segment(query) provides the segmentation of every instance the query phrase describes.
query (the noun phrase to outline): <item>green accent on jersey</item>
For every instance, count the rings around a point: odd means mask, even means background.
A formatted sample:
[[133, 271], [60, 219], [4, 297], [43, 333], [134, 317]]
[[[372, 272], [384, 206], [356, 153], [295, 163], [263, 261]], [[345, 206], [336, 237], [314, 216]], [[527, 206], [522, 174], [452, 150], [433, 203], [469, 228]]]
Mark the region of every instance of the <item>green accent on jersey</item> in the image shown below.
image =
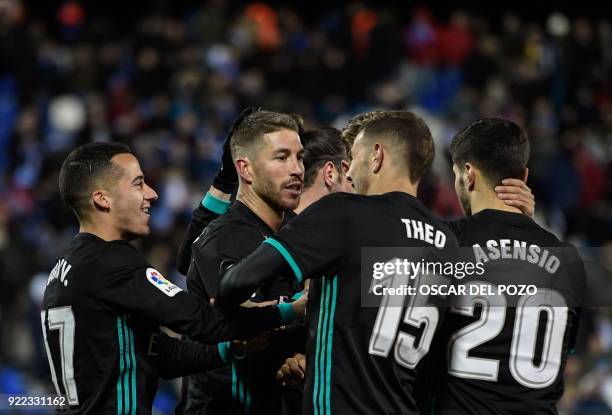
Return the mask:
[[297, 317], [295, 312], [292, 307], [291, 303], [281, 303], [277, 305], [277, 306], [281, 315], [282, 321], [285, 323], [289, 323], [293, 322], [296, 318]]
[[224, 200], [218, 198], [207, 192], [201, 203], [203, 207], [217, 214], [222, 215], [226, 213], [230, 206], [231, 202]]
[[132, 369], [131, 376], [131, 388], [132, 392], [131, 399], [131, 415], [136, 415], [137, 404], [138, 400], [136, 394], [136, 372], [137, 368], [136, 364], [134, 338], [133, 332], [131, 328], [129, 328], [126, 323], [126, 328], [127, 328], [130, 340], [130, 352]]
[[326, 415], [331, 414], [331, 377], [332, 353], [334, 322], [337, 294], [337, 276], [330, 278], [323, 277], [320, 304], [319, 317], [317, 327], [317, 335], [315, 357], [315, 374], [313, 396], [313, 406], [315, 415]]
[[230, 341], [225, 341], [227, 342], [218, 343], [217, 346], [220, 357], [223, 362], [226, 363], [228, 362], [228, 357], [230, 345]]
[[117, 317], [117, 331], [119, 347], [119, 372], [117, 382], [117, 415], [135, 415], [137, 406], [136, 391], [136, 365], [134, 339], [132, 330], [127, 326], [126, 315]]
[[331, 303], [331, 307], [328, 326], [328, 332], [326, 346], [327, 358], [326, 380], [325, 385], [326, 389], [325, 398], [325, 406], [326, 414], [331, 414], [331, 384], [332, 350], [333, 342], [334, 322], [336, 305], [337, 295], [337, 275], [330, 282], [332, 286]]
[[117, 320], [117, 328], [119, 348], [119, 359], [120, 367], [117, 382], [117, 415], [123, 415], [123, 403], [124, 399], [123, 392], [123, 378], [125, 374], [124, 357], [123, 332], [122, 321], [118, 315]]
[[303, 279], [303, 275], [297, 263], [287, 249], [278, 241], [273, 238], [269, 237], [264, 240], [264, 242], [274, 247], [283, 257], [291, 268], [298, 282], [301, 282]]

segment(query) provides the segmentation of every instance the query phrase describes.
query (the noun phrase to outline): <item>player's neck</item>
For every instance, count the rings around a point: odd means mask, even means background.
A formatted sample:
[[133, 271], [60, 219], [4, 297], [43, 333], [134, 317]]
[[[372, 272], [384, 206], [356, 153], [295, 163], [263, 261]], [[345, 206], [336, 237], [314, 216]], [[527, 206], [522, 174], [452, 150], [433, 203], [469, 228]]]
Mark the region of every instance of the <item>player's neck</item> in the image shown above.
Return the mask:
[[297, 214], [299, 214], [313, 203], [317, 201], [322, 197], [330, 193], [329, 192], [326, 187], [316, 183], [303, 191], [300, 197], [300, 201], [298, 207], [293, 211]]
[[521, 210], [515, 207], [505, 204], [504, 201], [498, 198], [496, 193], [487, 191], [483, 192], [477, 191], [475, 195], [472, 196], [471, 201], [471, 210], [473, 215], [485, 209], [490, 209], [503, 211], [515, 213], [522, 213]]
[[391, 178], [382, 178], [373, 182], [367, 191], [367, 195], [379, 195], [391, 192], [403, 192], [411, 195], [415, 197], [417, 194], [418, 184], [414, 184], [410, 182], [410, 181], [403, 177], [395, 177]]
[[94, 235], [106, 241], [111, 241], [118, 240], [122, 239], [121, 234], [116, 228], [105, 221], [101, 220], [96, 220], [95, 224], [91, 223], [83, 223], [80, 225], [79, 232], [82, 233], [89, 233]]
[[284, 215], [284, 211], [279, 211], [273, 208], [254, 192], [250, 188], [247, 190], [239, 188], [239, 190], [236, 199], [243, 203], [271, 228], [275, 233], [281, 227]]

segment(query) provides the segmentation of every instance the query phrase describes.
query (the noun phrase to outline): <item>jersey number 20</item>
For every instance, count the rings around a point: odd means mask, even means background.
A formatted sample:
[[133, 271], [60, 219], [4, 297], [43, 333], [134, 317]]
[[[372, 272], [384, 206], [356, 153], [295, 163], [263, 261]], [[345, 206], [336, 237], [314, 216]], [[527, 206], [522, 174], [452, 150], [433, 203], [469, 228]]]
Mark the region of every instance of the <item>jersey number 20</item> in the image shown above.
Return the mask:
[[[553, 384], [560, 371], [563, 346], [563, 340], [568, 318], [568, 310], [565, 300], [558, 292], [546, 289], [539, 289], [535, 295], [522, 296], [517, 303], [509, 360], [509, 367], [512, 377], [523, 386], [535, 389], [543, 388]], [[459, 296], [456, 303], [450, 311], [457, 314], [474, 317], [475, 305], [479, 304], [483, 308], [478, 320], [462, 328], [452, 335], [449, 346], [450, 354], [449, 374], [461, 378], [497, 381], [500, 361], [496, 359], [470, 357], [469, 351], [491, 340], [500, 334], [504, 326], [506, 318], [507, 303], [504, 295], [490, 295], [488, 296]], [[535, 365], [534, 358], [539, 328], [540, 313], [546, 313], [546, 323], [540, 362]], [[466, 285], [474, 284], [482, 285], [482, 282], [471, 282]]]

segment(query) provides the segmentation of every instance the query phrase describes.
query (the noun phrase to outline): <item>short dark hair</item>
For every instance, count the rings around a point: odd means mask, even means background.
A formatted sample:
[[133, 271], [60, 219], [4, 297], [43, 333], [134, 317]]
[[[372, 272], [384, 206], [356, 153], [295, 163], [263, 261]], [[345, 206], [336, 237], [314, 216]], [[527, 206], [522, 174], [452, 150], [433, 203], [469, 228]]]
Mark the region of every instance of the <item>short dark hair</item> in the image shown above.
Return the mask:
[[300, 135], [301, 141], [304, 148], [304, 160], [303, 158], [305, 172], [304, 177], [304, 187], [307, 188], [313, 185], [316, 176], [317, 170], [323, 166], [326, 162], [330, 161], [335, 165], [339, 172], [341, 172], [341, 162], [348, 159], [347, 150], [341, 136], [341, 132], [335, 128], [331, 127], [323, 127], [321, 128], [306, 131]]
[[453, 163], [462, 168], [465, 163], [469, 162], [481, 169], [484, 176], [488, 178], [493, 186], [497, 185], [505, 178], [522, 178], [529, 159], [530, 147], [528, 139], [524, 130], [514, 122], [498, 117], [480, 119], [473, 122], [456, 134], [451, 143], [450, 150]]
[[377, 110], [359, 114], [351, 118], [341, 132], [345, 144], [349, 150], [357, 136], [365, 126], [371, 121], [385, 114], [385, 112]]
[[79, 221], [86, 220], [91, 206], [89, 200], [91, 192], [101, 181], [114, 180], [121, 176], [122, 172], [120, 167], [112, 163], [111, 159], [116, 155], [126, 153], [133, 154], [130, 148], [125, 144], [115, 143], [96, 142], [82, 145], [71, 152], [63, 163], [59, 175], [59, 188], [61, 197], [64, 203], [74, 211]]
[[294, 131], [299, 134], [302, 128], [303, 120], [298, 116], [294, 114], [288, 114], [269, 111], [257, 111], [245, 118], [235, 129], [232, 135], [230, 143], [233, 159], [238, 158], [239, 149], [250, 149], [254, 144], [258, 143], [263, 135], [279, 131], [282, 129], [286, 129]]
[[370, 141], [374, 139], [390, 140], [400, 157], [404, 162], [408, 170], [410, 180], [414, 183], [419, 182], [431, 166], [435, 153], [432, 135], [427, 125], [420, 117], [409, 111], [390, 111], [379, 115], [367, 123], [363, 129], [364, 139]]

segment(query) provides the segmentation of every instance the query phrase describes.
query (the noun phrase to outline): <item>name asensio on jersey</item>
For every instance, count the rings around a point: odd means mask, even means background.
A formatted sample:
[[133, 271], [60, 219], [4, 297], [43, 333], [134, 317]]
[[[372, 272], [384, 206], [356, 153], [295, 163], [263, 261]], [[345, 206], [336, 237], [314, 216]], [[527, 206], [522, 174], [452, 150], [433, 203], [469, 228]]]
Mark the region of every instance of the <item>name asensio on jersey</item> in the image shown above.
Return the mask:
[[509, 259], [513, 259], [526, 261], [546, 270], [548, 272], [552, 274], [558, 270], [560, 263], [560, 259], [556, 256], [551, 254], [549, 250], [534, 244], [528, 244], [524, 241], [505, 239], [499, 240], [490, 240], [486, 241], [484, 249], [480, 244], [474, 244], [473, 247], [476, 261], [485, 263], [490, 260]]

